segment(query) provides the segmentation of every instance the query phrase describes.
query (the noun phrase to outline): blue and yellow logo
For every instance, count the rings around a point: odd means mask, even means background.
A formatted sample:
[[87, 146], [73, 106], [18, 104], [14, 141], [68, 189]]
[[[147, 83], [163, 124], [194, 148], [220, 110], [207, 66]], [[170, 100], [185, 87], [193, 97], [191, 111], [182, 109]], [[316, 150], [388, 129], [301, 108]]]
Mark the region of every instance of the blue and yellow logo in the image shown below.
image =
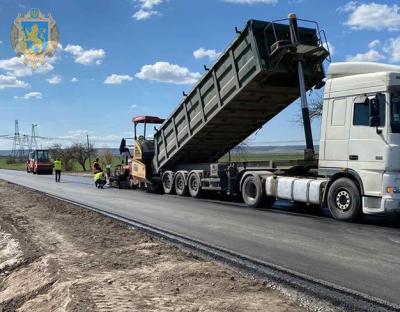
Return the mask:
[[46, 57], [52, 57], [57, 49], [58, 43], [58, 30], [55, 21], [49, 13], [47, 18], [41, 13], [39, 9], [32, 9], [23, 16], [19, 15], [14, 21], [11, 36], [12, 45], [18, 57], [23, 55], [25, 63], [30, 65], [34, 69], [45, 63]]

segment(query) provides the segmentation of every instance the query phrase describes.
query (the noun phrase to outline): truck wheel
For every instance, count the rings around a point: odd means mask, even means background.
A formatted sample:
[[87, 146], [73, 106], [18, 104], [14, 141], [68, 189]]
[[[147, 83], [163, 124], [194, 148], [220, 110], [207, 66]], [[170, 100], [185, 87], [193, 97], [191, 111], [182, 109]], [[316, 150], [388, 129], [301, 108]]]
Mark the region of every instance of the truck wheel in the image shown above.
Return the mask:
[[173, 175], [172, 171], [167, 171], [163, 174], [162, 179], [162, 183], [165, 194], [173, 194], [174, 190], [174, 184]]
[[244, 181], [242, 187], [242, 197], [247, 206], [251, 207], [252, 208], [257, 208], [261, 206], [263, 199], [263, 195], [262, 184], [260, 178], [253, 176], [249, 175]]
[[340, 178], [332, 183], [329, 189], [327, 199], [328, 207], [333, 217], [338, 220], [343, 221], [352, 222], [358, 220], [362, 217], [361, 201], [361, 197], [360, 192], [356, 184], [351, 180], [347, 178]]
[[182, 196], [186, 196], [188, 191], [188, 188], [184, 174], [182, 172], [178, 172], [175, 177], [175, 190], [177, 195]]
[[199, 198], [201, 195], [201, 179], [199, 173], [195, 172], [191, 172], [188, 179], [188, 187], [190, 195], [195, 198]]

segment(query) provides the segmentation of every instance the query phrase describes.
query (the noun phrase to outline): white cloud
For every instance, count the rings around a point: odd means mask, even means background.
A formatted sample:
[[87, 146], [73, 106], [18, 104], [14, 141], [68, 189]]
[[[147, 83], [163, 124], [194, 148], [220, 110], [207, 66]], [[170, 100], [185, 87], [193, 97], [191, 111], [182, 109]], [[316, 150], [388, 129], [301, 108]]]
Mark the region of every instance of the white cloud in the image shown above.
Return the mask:
[[64, 51], [65, 51], [73, 55], [75, 63], [78, 63], [84, 65], [97, 64], [97, 65], [101, 64], [106, 54], [104, 50], [102, 49], [90, 49], [86, 50], [81, 47], [82, 46], [69, 44], [65, 47]]
[[162, 0], [137, 0], [139, 1], [136, 1], [140, 3], [140, 7], [144, 9], [152, 9], [156, 6], [162, 3], [164, 1]]
[[346, 61], [357, 61], [374, 62], [385, 59], [385, 56], [380, 53], [379, 51], [372, 49], [371, 49], [365, 53], [359, 53], [355, 55], [351, 55], [347, 56]]
[[152, 10], [146, 10], [140, 9], [132, 15], [133, 18], [139, 21], [141, 20], [145, 20], [150, 18], [151, 17], [155, 15], [159, 15], [160, 14], [158, 11]]
[[192, 84], [199, 80], [202, 74], [195, 72], [190, 72], [188, 68], [166, 62], [156, 62], [155, 64], [149, 65], [145, 65], [141, 68], [140, 72], [135, 75], [138, 78], [145, 80], [152, 80], [162, 82], [177, 84]]
[[136, 19], [137, 21], [146, 20], [152, 17], [153, 16], [161, 15], [162, 14], [158, 11], [152, 9], [166, 1], [164, 0], [135, 0], [138, 4], [139, 10], [136, 11], [132, 16], [132, 18]]
[[124, 81], [132, 81], [133, 79], [132, 77], [128, 75], [124, 75], [112, 74], [105, 79], [104, 84], [120, 84]]
[[40, 92], [30, 92], [22, 96], [14, 96], [14, 99], [19, 100], [27, 100], [32, 98], [35, 99], [42, 99], [42, 93]]
[[369, 49], [370, 48], [371, 49], [375, 48], [381, 43], [380, 40], [377, 39], [372, 41], [368, 44]]
[[54, 75], [50, 78], [46, 79], [46, 81], [50, 84], [57, 84], [61, 83], [61, 79], [58, 75]]
[[14, 76], [12, 76], [0, 75], [0, 89], [11, 88], [26, 88], [30, 86], [29, 84], [23, 81], [19, 80]]
[[197, 59], [205, 58], [209, 58], [210, 60], [214, 60], [218, 58], [221, 53], [216, 51], [215, 49], [209, 49], [207, 50], [203, 48], [199, 48], [193, 52], [193, 56]]
[[40, 66], [39, 66], [34, 72], [30, 66], [25, 64], [24, 62], [24, 58], [22, 57], [13, 57], [9, 59], [4, 59], [0, 60], [0, 69], [6, 71], [8, 75], [19, 77], [27, 76], [31, 76], [33, 73], [37, 73], [44, 74], [49, 72], [53, 70], [54, 66], [48, 62]]
[[325, 49], [329, 50], [331, 58], [334, 55], [335, 51], [335, 46], [329, 42], [324, 42], [323, 45], [325, 48]]
[[138, 107], [138, 105], [134, 104], [130, 106], [132, 107], [130, 108], [134, 109]]
[[389, 54], [392, 61], [396, 62], [400, 62], [400, 37], [396, 37], [398, 38], [391, 38], [386, 42], [385, 43], [384, 47], [384, 51]]
[[91, 133], [93, 133], [87, 130], [83, 130], [79, 129], [80, 130], [69, 130], [66, 135], [58, 137], [61, 139], [69, 139], [73, 140], [80, 139], [86, 137], [86, 135]]
[[234, 3], [243, 4], [270, 4], [274, 5], [277, 4], [278, 0], [221, 0], [224, 2]]
[[0, 40], [0, 44], [2, 44], [4, 42]]
[[400, 7], [396, 4], [391, 5], [385, 4], [379, 4], [374, 2], [368, 3], [359, 3], [355, 1], [350, 1], [343, 7], [339, 8], [339, 11], [349, 12], [350, 14], [345, 24], [354, 29], [364, 29], [381, 30], [386, 29], [392, 31], [400, 29]]
[[72, 82], [78, 82], [79, 80], [75, 77], [74, 77], [69, 81]]
[[115, 134], [99, 135], [94, 135], [94, 132], [92, 131], [81, 129], [77, 129], [79, 130], [71, 130], [67, 131], [67, 135], [59, 136], [59, 139], [66, 140], [72, 142], [82, 141], [86, 141], [86, 136], [89, 135], [89, 138], [91, 142], [98, 144], [101, 143], [119, 142], [120, 141], [122, 136], [120, 135]]

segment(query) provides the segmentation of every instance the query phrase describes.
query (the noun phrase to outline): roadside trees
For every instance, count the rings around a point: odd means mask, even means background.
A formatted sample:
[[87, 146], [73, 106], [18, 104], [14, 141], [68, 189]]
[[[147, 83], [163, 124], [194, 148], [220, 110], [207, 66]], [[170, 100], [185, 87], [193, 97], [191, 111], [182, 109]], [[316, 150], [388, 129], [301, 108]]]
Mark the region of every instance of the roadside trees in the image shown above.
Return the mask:
[[82, 167], [83, 171], [86, 171], [86, 167], [87, 161], [91, 156], [95, 156], [96, 154], [93, 144], [86, 145], [81, 143], [74, 143], [70, 148], [72, 152], [72, 156], [74, 160], [78, 162]]
[[50, 154], [53, 159], [59, 158], [62, 162], [64, 166], [65, 171], [71, 171], [73, 166], [73, 162], [74, 158], [72, 149], [71, 147], [67, 147], [63, 148], [61, 144], [55, 143], [57, 144], [54, 144], [49, 148]]

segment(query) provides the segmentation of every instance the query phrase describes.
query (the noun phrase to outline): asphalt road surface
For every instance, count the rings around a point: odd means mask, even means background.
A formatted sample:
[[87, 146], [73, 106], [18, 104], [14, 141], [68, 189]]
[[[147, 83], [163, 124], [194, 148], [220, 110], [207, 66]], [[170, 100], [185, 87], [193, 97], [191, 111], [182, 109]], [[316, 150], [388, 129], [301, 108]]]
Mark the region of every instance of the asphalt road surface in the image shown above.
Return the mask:
[[278, 265], [297, 272], [397, 304], [400, 304], [400, 229], [387, 219], [379, 218], [369, 218], [361, 224], [342, 223], [334, 220], [327, 215], [293, 212], [287, 209], [258, 210], [246, 208], [243, 204], [208, 200], [203, 200], [173, 196], [149, 194], [141, 191], [110, 189], [97, 190], [94, 186], [91, 178], [71, 176], [62, 176], [62, 182], [55, 184], [53, 176], [37, 176], [23, 172], [0, 170], [0, 178], [18, 184], [43, 191], [67, 199], [104, 210], [226, 249], [240, 253], [256, 259]]

